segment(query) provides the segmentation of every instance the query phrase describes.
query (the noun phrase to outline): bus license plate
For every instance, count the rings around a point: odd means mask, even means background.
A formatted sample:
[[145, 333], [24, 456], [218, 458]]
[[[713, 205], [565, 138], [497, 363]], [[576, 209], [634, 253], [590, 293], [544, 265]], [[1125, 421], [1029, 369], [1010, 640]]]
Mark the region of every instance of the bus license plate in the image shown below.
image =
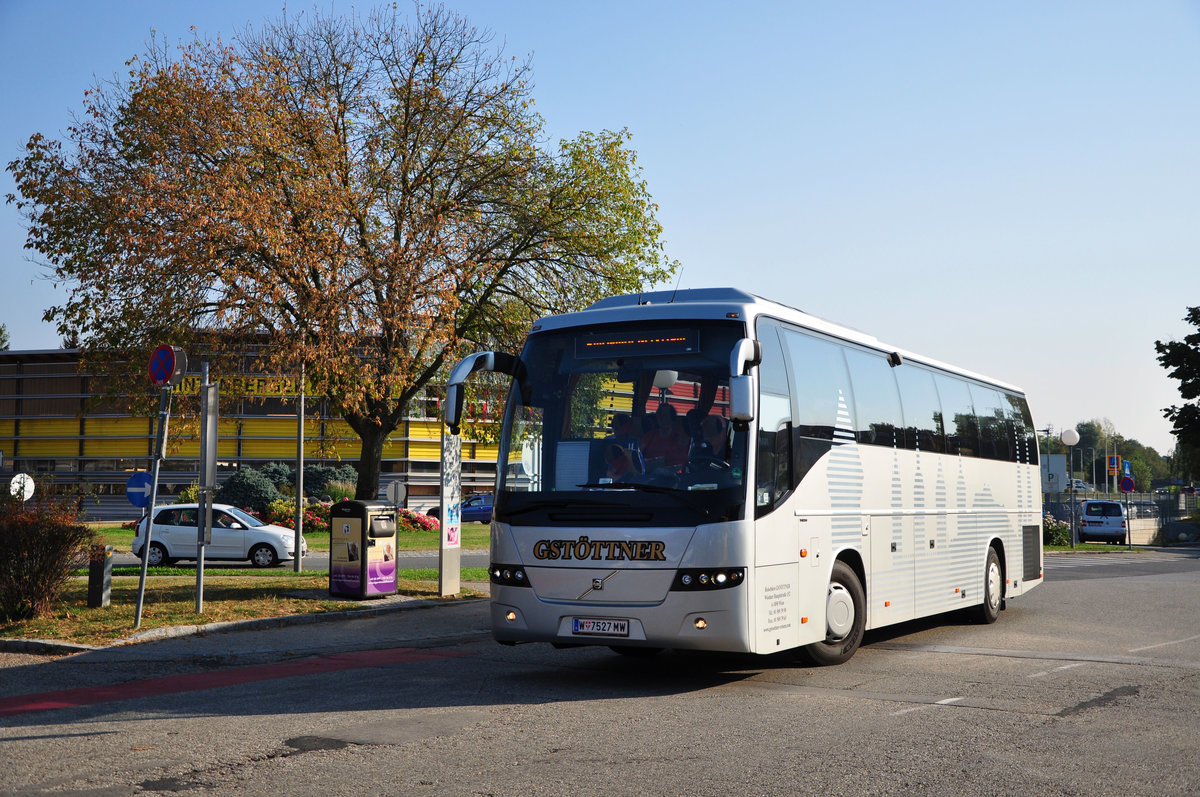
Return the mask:
[[625, 619], [601, 618], [585, 618], [575, 617], [573, 621], [573, 633], [579, 635], [590, 635], [628, 637], [629, 633], [629, 621]]

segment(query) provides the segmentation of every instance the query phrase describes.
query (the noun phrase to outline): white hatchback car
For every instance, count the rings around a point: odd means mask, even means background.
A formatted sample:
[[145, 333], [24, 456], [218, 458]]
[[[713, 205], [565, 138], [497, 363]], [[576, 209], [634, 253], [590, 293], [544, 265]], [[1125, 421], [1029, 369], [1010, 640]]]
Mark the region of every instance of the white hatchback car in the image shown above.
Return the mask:
[[[213, 504], [212, 543], [205, 547], [205, 560], [249, 560], [254, 566], [265, 568], [293, 558], [295, 532], [285, 527], [266, 523], [235, 507], [224, 504]], [[197, 559], [197, 504], [176, 504], [156, 507], [148, 564], [152, 566], [168, 565], [179, 559]], [[139, 522], [132, 546], [133, 555], [140, 557], [145, 543], [145, 519]], [[302, 553], [307, 553], [307, 542], [301, 537]]]

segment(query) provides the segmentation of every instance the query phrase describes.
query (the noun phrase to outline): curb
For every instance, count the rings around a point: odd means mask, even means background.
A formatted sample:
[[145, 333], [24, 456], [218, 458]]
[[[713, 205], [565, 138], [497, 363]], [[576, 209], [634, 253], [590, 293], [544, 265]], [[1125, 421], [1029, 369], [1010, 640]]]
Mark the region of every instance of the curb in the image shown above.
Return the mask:
[[485, 600], [487, 596], [449, 599], [411, 598], [402, 596], [382, 599], [388, 603], [334, 611], [211, 623], [198, 625], [167, 626], [141, 631], [100, 646], [87, 645], [54, 640], [24, 639], [0, 639], [0, 652], [42, 654], [75, 654], [181, 637], [240, 631], [251, 631], [365, 618], [409, 610], [422, 609]]
[[39, 654], [73, 654], [99, 650], [103, 648], [92, 646], [51, 640], [19, 639], [0, 639], [0, 652]]

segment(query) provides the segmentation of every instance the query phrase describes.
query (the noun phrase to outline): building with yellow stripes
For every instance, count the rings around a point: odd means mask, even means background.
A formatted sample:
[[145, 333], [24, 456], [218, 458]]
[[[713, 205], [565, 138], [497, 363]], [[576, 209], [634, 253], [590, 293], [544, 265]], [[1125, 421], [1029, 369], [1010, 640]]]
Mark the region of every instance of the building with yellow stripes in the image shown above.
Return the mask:
[[[80, 487], [99, 494], [122, 493], [132, 471], [150, 469], [154, 452], [156, 417], [133, 417], [103, 399], [103, 377], [79, 371], [79, 353], [75, 350], [0, 351], [0, 479], [22, 471], [64, 487]], [[298, 420], [294, 381], [252, 373], [239, 382], [253, 392], [244, 398], [222, 397], [218, 441], [219, 479], [242, 467], [281, 462], [294, 467], [297, 456]], [[440, 475], [440, 440], [443, 426], [438, 417], [440, 386], [410, 408], [414, 411], [390, 436], [384, 447], [381, 482], [399, 480], [408, 486], [411, 506], [435, 504]], [[309, 395], [305, 403], [304, 443], [306, 464], [357, 464], [361, 441], [343, 420], [329, 415], [326, 401]], [[170, 494], [198, 479], [199, 439], [197, 424], [171, 418], [166, 461], [161, 466], [160, 490]], [[463, 483], [466, 492], [490, 490], [495, 477], [497, 447], [463, 440]], [[181, 395], [196, 394], [200, 377], [188, 375], [175, 390]]]

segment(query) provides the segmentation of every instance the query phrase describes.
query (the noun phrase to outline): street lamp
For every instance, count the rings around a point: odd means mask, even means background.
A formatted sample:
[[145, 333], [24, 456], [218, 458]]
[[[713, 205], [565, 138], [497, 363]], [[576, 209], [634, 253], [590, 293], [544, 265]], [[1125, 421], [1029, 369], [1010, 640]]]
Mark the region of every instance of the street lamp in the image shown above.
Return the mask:
[[[1066, 428], [1060, 434], [1061, 441], [1068, 446], [1068, 459], [1069, 469], [1073, 467], [1073, 447], [1080, 442], [1080, 436], [1075, 428]], [[1071, 495], [1070, 502], [1071, 541], [1072, 549], [1076, 547], [1077, 531], [1075, 523], [1075, 481], [1072, 474], [1070, 483], [1071, 487], [1070, 491]]]

